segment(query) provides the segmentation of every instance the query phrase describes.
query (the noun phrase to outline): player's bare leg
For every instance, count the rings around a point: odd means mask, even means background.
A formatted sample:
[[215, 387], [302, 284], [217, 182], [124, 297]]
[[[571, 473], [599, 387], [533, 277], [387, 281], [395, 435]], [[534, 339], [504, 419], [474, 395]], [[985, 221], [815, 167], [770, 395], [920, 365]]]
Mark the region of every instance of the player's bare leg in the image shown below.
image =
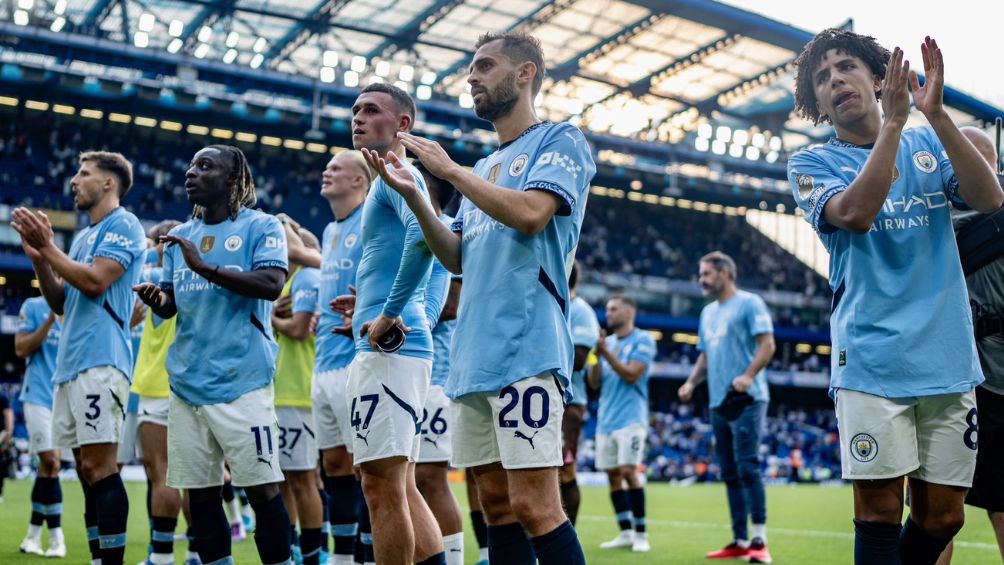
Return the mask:
[[899, 533], [901, 529], [904, 500], [904, 482], [902, 477], [892, 479], [870, 480], [857, 480], [853, 481], [855, 525], [855, 558], [872, 559], [876, 558], [887, 559], [890, 563], [899, 562], [898, 551]]
[[179, 490], [168, 487], [166, 483], [167, 469], [167, 427], [143, 421], [138, 427], [139, 442], [143, 449], [143, 464], [150, 482], [152, 532], [151, 537], [152, 554], [150, 560], [154, 561], [155, 554], [161, 561], [170, 555], [173, 563], [173, 538], [181, 505], [181, 496]]
[[964, 501], [967, 489], [963, 487], [935, 484], [910, 477], [910, 515], [900, 539], [899, 553], [903, 563], [919, 563], [934, 562], [944, 550], [947, 543], [961, 530], [965, 520]]
[[[295, 510], [300, 527], [300, 544], [304, 565], [316, 565], [319, 561], [321, 541], [321, 529], [324, 520], [321, 501], [317, 488], [313, 470], [307, 471], [287, 471], [285, 484], [290, 493], [290, 498], [286, 498], [287, 502], [291, 499], [295, 500]], [[291, 512], [290, 519], [292, 525], [294, 518]]]
[[353, 458], [344, 445], [322, 450], [322, 461], [325, 489], [329, 497], [329, 519], [334, 546], [331, 558], [334, 565], [349, 565], [352, 561], [359, 519], [359, 492], [353, 466]]
[[[517, 564], [539, 562], [546, 565], [550, 561], [542, 555], [537, 542], [548, 536], [563, 535], [562, 528], [568, 527], [574, 547], [569, 547], [569, 556], [581, 555], [581, 550], [561, 505], [557, 468], [522, 469], [504, 470], [499, 462], [474, 468], [473, 473], [477, 481], [478, 493], [489, 529], [490, 550], [495, 561]], [[497, 536], [505, 536], [504, 550], [509, 550], [501, 560], [496, 554], [499, 549]], [[527, 535], [534, 540], [527, 540]]]
[[448, 465], [445, 461], [440, 463], [419, 463], [415, 467], [416, 486], [428, 505], [430, 510], [435, 518], [444, 541], [444, 547], [448, 563], [463, 563], [463, 542], [462, 531], [463, 527], [460, 507], [449, 485], [448, 476]]
[[633, 474], [633, 468], [615, 467], [606, 471], [610, 490], [610, 495], [615, 515], [620, 531], [617, 537], [607, 542], [602, 543], [600, 547], [604, 549], [630, 548], [634, 545], [635, 537], [633, 518], [628, 493], [625, 489], [625, 482], [628, 476]]
[[465, 470], [465, 486], [472, 525], [473, 530], [479, 547], [479, 558], [475, 565], [488, 565], [489, 558], [488, 553], [488, 538], [486, 522], [482, 509], [477, 489], [477, 484], [472, 470], [469, 468]]

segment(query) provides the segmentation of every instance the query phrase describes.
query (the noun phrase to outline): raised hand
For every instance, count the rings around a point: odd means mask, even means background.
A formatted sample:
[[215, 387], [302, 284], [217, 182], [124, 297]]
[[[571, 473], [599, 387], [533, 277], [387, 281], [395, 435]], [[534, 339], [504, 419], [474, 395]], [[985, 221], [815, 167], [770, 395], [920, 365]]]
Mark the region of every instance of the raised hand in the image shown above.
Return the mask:
[[172, 235], [164, 235], [160, 237], [160, 242], [170, 245], [178, 245], [182, 252], [183, 257], [190, 270], [198, 272], [200, 267], [205, 264], [196, 246], [189, 240]]
[[[53, 231], [47, 216], [41, 211], [34, 213], [28, 209], [21, 207], [13, 210], [11, 214], [12, 221], [10, 226], [19, 233], [22, 239], [22, 245], [28, 255], [32, 259], [32, 252], [53, 244]], [[41, 258], [40, 252], [33, 255]]]
[[419, 192], [414, 178], [397, 155], [392, 152], [388, 152], [386, 160], [374, 151], [363, 148], [362, 152], [367, 162], [379, 175], [385, 182], [389, 186], [407, 200], [411, 196]]
[[909, 61], [904, 61], [904, 52], [896, 46], [891, 54], [887, 65], [885, 77], [882, 82], [882, 88], [881, 105], [886, 121], [893, 121], [901, 125], [905, 125], [909, 112], [909, 98], [907, 77], [910, 73]]
[[915, 105], [928, 119], [943, 112], [944, 64], [942, 53], [935, 40], [928, 36], [921, 46], [924, 68], [925, 84], [921, 87], [916, 72], [910, 71], [909, 78], [911, 91]]
[[429, 172], [435, 176], [445, 180], [453, 168], [458, 166], [449, 156], [445, 150], [439, 143], [404, 132], [398, 132], [397, 136], [408, 151], [412, 152], [422, 163]]
[[595, 353], [597, 357], [605, 357], [608, 352], [606, 344], [606, 340], [607, 334], [605, 330], [601, 329], [599, 338], [595, 346]]
[[356, 301], [356, 290], [354, 286], [349, 285], [350, 294], [344, 295], [340, 295], [330, 301], [329, 305], [333, 312], [340, 314], [346, 317], [350, 320], [354, 312]]
[[142, 283], [132, 287], [142, 302], [148, 306], [157, 308], [165, 306], [167, 301], [167, 295], [161, 290], [157, 284], [151, 283]]

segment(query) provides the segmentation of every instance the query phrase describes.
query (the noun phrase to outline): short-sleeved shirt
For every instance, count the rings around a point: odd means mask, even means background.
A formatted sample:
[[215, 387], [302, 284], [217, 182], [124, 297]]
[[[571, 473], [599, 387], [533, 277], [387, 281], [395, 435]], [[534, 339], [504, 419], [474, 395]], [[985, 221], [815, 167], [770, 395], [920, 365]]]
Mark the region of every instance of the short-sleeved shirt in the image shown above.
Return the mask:
[[[266, 386], [272, 382], [277, 351], [271, 324], [272, 301], [238, 295], [210, 282], [189, 269], [178, 245], [165, 247], [161, 287], [173, 292], [177, 311], [176, 336], [167, 356], [167, 368], [172, 392], [189, 405], [205, 405], [231, 402], [246, 393]], [[170, 234], [191, 241], [207, 263], [232, 271], [245, 272], [268, 268], [288, 269], [285, 233], [279, 221], [271, 215], [243, 208], [235, 219], [227, 219], [217, 224], [207, 224], [201, 219], [193, 219], [173, 229]]]
[[[361, 326], [383, 314], [391, 318], [401, 316], [406, 326], [411, 328], [404, 345], [396, 354], [433, 360], [431, 330], [425, 313], [424, 296], [432, 264], [432, 254], [424, 240], [418, 221], [402, 197], [378, 177], [372, 184], [363, 208], [361, 233], [363, 248], [357, 274], [357, 292], [356, 307], [353, 317], [353, 331], [357, 351], [372, 351], [367, 336], [360, 336]], [[424, 198], [429, 199], [424, 180], [418, 170], [406, 161], [405, 166], [415, 179], [416, 183]]]
[[[581, 297], [576, 296], [571, 302], [570, 313], [570, 325], [574, 347], [584, 347], [592, 350], [599, 339], [600, 333], [600, 326], [595, 312], [591, 306]], [[589, 370], [587, 366], [578, 371], [573, 371], [572, 378], [572, 395], [571, 404], [582, 405], [587, 404], [586, 376]]]
[[540, 122], [474, 165], [473, 173], [505, 190], [538, 190], [551, 193], [560, 200], [560, 207], [541, 232], [530, 236], [506, 226], [479, 209], [468, 199], [463, 200], [452, 229], [462, 235], [461, 259], [465, 286], [460, 299], [458, 323], [452, 346], [450, 376], [445, 392], [452, 398], [475, 392], [495, 392], [523, 378], [549, 373], [557, 377], [568, 394], [574, 352], [569, 324], [569, 293], [567, 278], [578, 240], [590, 183], [596, 171], [589, 144], [578, 129], [567, 123]]
[[[761, 297], [744, 290], [737, 290], [735, 294], [724, 302], [714, 301], [703, 308], [700, 316], [698, 332], [698, 350], [705, 353], [707, 365], [707, 379], [711, 409], [718, 407], [732, 387], [732, 381], [745, 372], [754, 358], [758, 348], [756, 336], [773, 333], [773, 324], [769, 311]], [[769, 401], [769, 393], [765, 370], [761, 369], [754, 377], [753, 384], [747, 391], [756, 401]]]
[[[26, 369], [19, 399], [24, 403], [31, 403], [51, 409], [53, 398], [53, 376], [55, 372], [61, 326], [58, 319], [53, 322], [45, 339], [37, 350], [26, 358]], [[23, 303], [19, 313], [17, 328], [17, 333], [33, 333], [45, 324], [51, 313], [51, 309], [43, 297], [34, 297], [28, 299]]]
[[845, 388], [889, 398], [902, 398], [970, 391], [983, 380], [976, 349], [968, 296], [950, 216], [951, 206], [966, 207], [958, 192], [958, 180], [941, 142], [930, 127], [905, 130], [900, 137], [892, 184], [885, 202], [869, 231], [862, 234], [840, 229], [826, 222], [823, 210], [830, 199], [843, 191], [855, 180], [871, 153], [871, 147], [856, 146], [837, 139], [796, 153], [788, 162], [788, 175], [795, 199], [830, 254], [830, 284], [834, 294], [831, 318], [831, 388]]
[[[300, 341], [278, 332], [277, 339], [279, 348], [276, 362], [275, 383], [275, 406], [312, 407], [311, 396], [312, 375], [315, 363], [315, 337], [311, 335]], [[317, 300], [320, 277], [320, 271], [315, 268], [298, 268], [286, 283], [280, 296], [292, 296], [291, 312], [294, 316], [299, 313], [315, 313], [318, 306]]]
[[69, 258], [76, 262], [90, 266], [96, 258], [110, 259], [119, 263], [125, 271], [99, 297], [91, 299], [68, 282], [64, 282], [64, 311], [62, 342], [58, 352], [55, 383], [59, 384], [73, 379], [80, 373], [93, 367], [113, 366], [129, 379], [132, 374], [133, 358], [129, 326], [135, 298], [132, 288], [140, 279], [147, 242], [138, 218], [119, 206], [96, 223], [81, 230], [73, 240]]
[[597, 433], [608, 434], [626, 427], [639, 424], [647, 426], [648, 420], [649, 376], [656, 352], [655, 342], [648, 331], [636, 328], [621, 339], [616, 334], [607, 336], [605, 341], [607, 349], [620, 361], [625, 364], [638, 361], [647, 366], [641, 377], [631, 385], [621, 378], [605, 359], [600, 358], [601, 372], [601, 386], [599, 399]]

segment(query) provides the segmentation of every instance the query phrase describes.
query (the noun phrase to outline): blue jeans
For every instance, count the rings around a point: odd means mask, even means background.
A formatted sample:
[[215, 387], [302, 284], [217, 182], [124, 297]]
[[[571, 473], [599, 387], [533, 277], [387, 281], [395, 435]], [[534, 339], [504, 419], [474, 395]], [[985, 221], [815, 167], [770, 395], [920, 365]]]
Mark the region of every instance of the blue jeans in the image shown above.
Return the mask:
[[748, 540], [747, 520], [750, 516], [754, 524], [766, 524], [766, 504], [764, 487], [759, 468], [758, 452], [764, 430], [767, 402], [758, 401], [746, 406], [737, 418], [730, 420], [726, 418], [716, 409], [711, 409], [711, 420], [715, 442], [715, 448], [721, 471], [721, 478], [726, 484], [734, 538], [740, 540]]

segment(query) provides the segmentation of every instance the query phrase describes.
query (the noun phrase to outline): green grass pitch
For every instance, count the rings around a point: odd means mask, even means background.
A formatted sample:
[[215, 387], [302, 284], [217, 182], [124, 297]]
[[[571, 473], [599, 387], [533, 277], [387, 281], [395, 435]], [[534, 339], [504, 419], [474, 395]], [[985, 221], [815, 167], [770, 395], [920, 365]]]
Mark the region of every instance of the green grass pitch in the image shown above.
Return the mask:
[[[729, 531], [724, 486], [719, 484], [682, 487], [654, 484], [648, 487], [648, 520], [652, 552], [646, 555], [634, 554], [626, 550], [600, 550], [598, 545], [616, 535], [616, 527], [606, 489], [598, 487], [584, 488], [578, 530], [589, 564], [605, 565], [673, 563], [682, 565], [709, 563], [703, 557], [705, 552], [719, 547], [729, 540]], [[853, 541], [851, 518], [852, 504], [850, 487], [831, 488], [807, 486], [768, 487], [768, 525], [769, 545], [776, 564], [846, 564], [852, 562]], [[4, 565], [54, 563], [61, 561], [19, 554], [17, 547], [26, 532], [31, 481], [12, 481], [7, 483], [0, 509], [0, 562]], [[984, 512], [967, 506], [967, 524], [957, 538], [954, 565], [1000, 563], [992, 531]], [[83, 564], [89, 561], [82, 518], [82, 496], [77, 482], [65, 482], [63, 523], [68, 550], [67, 564]], [[130, 498], [130, 517], [126, 561], [128, 565], [139, 563], [145, 556], [148, 534], [145, 513], [145, 484], [127, 482]], [[235, 561], [240, 564], [259, 563], [253, 540], [233, 544]], [[477, 550], [473, 535], [467, 535], [466, 555], [468, 564], [476, 560]], [[464, 510], [465, 526], [469, 525], [462, 488], [456, 490]], [[181, 564], [183, 542], [175, 549]]]

